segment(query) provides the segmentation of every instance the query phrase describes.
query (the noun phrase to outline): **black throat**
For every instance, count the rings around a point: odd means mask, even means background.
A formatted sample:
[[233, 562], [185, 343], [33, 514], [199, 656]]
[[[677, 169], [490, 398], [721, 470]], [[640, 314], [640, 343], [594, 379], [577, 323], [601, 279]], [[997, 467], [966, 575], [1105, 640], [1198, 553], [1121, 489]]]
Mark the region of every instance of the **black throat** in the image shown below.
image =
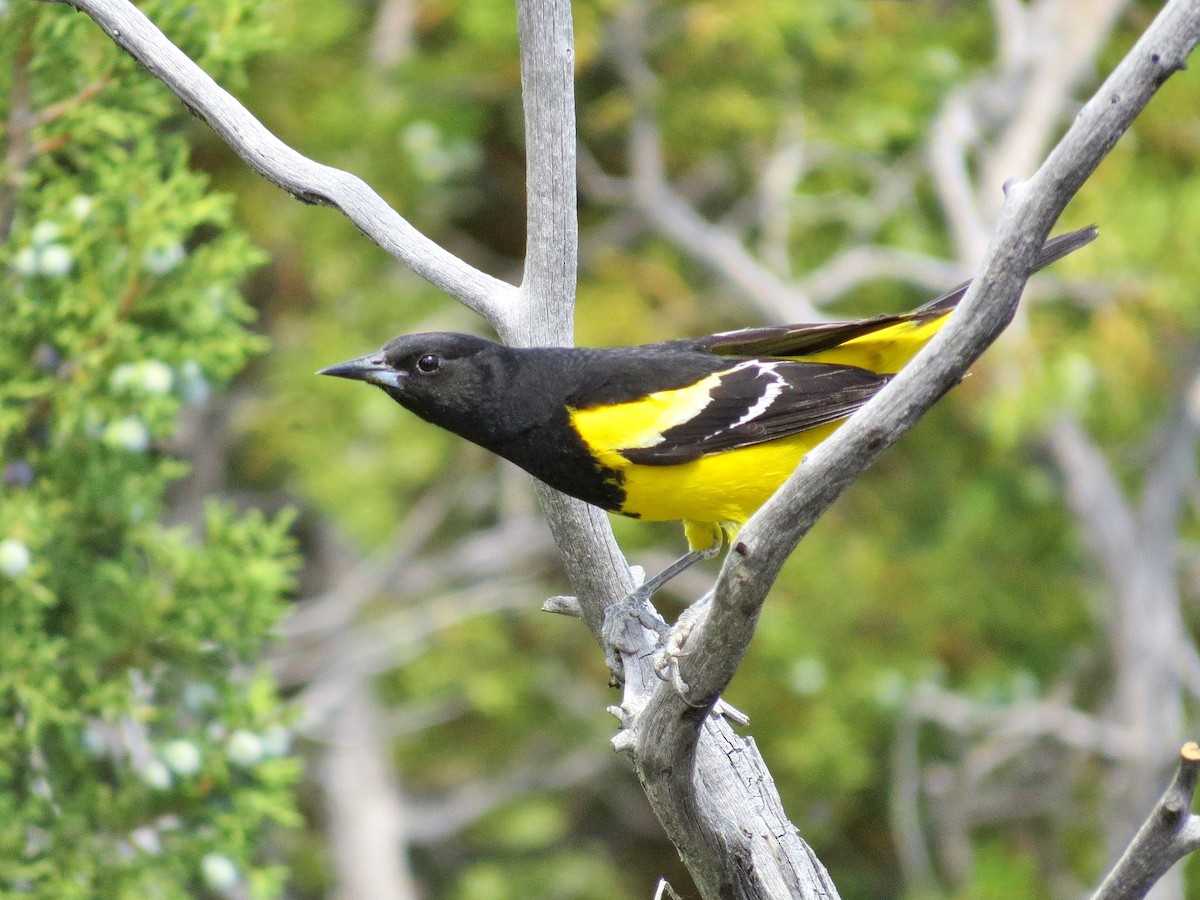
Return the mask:
[[411, 412], [510, 461], [557, 490], [607, 510], [619, 511], [625, 497], [621, 473], [598, 464], [571, 424], [567, 407], [571, 386], [577, 382], [575, 370], [581, 360], [578, 351], [543, 348], [526, 350], [497, 346], [495, 352], [472, 367], [473, 380], [468, 389], [428, 395], [383, 387], [386, 393]]

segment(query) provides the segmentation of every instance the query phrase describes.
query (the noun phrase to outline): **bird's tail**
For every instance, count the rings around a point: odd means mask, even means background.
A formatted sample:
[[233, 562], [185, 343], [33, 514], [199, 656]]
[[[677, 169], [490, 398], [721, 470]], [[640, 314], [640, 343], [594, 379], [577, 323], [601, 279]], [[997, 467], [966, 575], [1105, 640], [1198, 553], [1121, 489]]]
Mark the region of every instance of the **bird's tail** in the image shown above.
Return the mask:
[[[1098, 229], [1094, 224], [1083, 228], [1053, 237], [1045, 243], [1031, 264], [1028, 275], [1031, 275], [1059, 260], [1094, 240], [1098, 235]], [[940, 314], [951, 311], [961, 300], [973, 280], [968, 280], [951, 290], [913, 311], [911, 315]]]
[[[691, 347], [720, 355], [735, 357], [771, 357], [859, 366], [881, 374], [897, 372], [941, 327], [946, 317], [961, 300], [972, 282], [968, 280], [915, 310], [898, 314], [888, 314], [851, 321], [802, 324], [753, 328], [713, 335], [691, 343]], [[1091, 242], [1099, 235], [1095, 225], [1053, 237], [1042, 247], [1028, 271], [1032, 274]]]

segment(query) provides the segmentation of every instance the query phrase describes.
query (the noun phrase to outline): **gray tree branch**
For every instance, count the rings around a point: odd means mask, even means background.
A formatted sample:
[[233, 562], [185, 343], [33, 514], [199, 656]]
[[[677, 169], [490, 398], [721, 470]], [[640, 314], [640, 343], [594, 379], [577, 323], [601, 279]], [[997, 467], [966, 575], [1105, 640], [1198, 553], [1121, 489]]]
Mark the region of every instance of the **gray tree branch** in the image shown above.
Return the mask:
[[916, 720], [932, 722], [950, 731], [961, 734], [981, 733], [990, 738], [1054, 741], [1066, 747], [1115, 761], [1127, 761], [1135, 755], [1135, 748], [1129, 735], [1118, 726], [1079, 710], [1065, 702], [1031, 701], [1000, 707], [981, 705], [966, 697], [931, 683], [924, 683], [917, 689], [910, 704], [909, 715]]
[[1138, 900], [1146, 895], [1153, 886], [1177, 861], [1200, 848], [1200, 817], [1190, 812], [1200, 770], [1200, 746], [1190, 741], [1181, 749], [1179, 764], [1172, 782], [1131, 843], [1093, 896], [1093, 900]]
[[1065, 480], [1067, 499], [1096, 560], [1104, 567], [1108, 582], [1117, 589], [1126, 579], [1124, 564], [1135, 553], [1137, 538], [1137, 525], [1133, 511], [1130, 507], [1115, 476], [1101, 452], [1074, 417], [1062, 416], [1050, 427], [1046, 436], [1048, 448]]
[[329, 732], [338, 736], [330, 742], [318, 776], [324, 789], [331, 839], [332, 863], [339, 879], [334, 897], [343, 900], [370, 897], [379, 900], [414, 900], [419, 894], [408, 866], [405, 848], [411, 839], [410, 817], [392, 773], [386, 739], [378, 733], [379, 712], [366, 688], [354, 692], [341, 704], [335, 725]]
[[[713, 599], [700, 617], [678, 662], [681, 679], [690, 687], [685, 698], [669, 684], [658, 685], [644, 705], [628, 704], [627, 726], [640, 772], [651, 801], [691, 868], [690, 854], [724, 853], [735, 859], [753, 859], [751, 832], [740, 830], [738, 811], [710, 806], [696, 784], [697, 740], [708, 708], [725, 688], [743, 659], [769, 587], [797, 543], [840, 492], [950, 388], [1011, 320], [1032, 259], [1065, 206], [1169, 75], [1181, 69], [1200, 38], [1200, 0], [1171, 0], [1114, 71], [1028, 183], [1009, 185], [1007, 206], [977, 279], [946, 327], [884, 390], [809, 455], [789, 481], [749, 522], [725, 562]], [[732, 896], [768, 896], [747, 891], [735, 882]]]
[[502, 317], [515, 298], [516, 288], [470, 266], [419, 232], [356, 175], [310, 160], [278, 139], [233, 97], [168, 40], [139, 9], [126, 0], [42, 0], [67, 4], [88, 15], [120, 46], [176, 94], [191, 111], [207, 123], [252, 169], [303, 202], [335, 207], [384, 250], [411, 268], [414, 272], [491, 321]]

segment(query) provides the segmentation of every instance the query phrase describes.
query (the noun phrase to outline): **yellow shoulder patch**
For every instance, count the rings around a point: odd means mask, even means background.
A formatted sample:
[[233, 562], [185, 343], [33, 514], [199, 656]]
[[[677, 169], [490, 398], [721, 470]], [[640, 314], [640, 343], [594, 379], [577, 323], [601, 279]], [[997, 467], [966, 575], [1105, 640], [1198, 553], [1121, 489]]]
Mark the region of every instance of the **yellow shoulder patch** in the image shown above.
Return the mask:
[[720, 381], [720, 373], [715, 373], [685, 388], [656, 392], [627, 403], [584, 409], [568, 409], [572, 424], [589, 448], [598, 452], [652, 447], [661, 442], [665, 431], [692, 419], [711, 402], [711, 391]]

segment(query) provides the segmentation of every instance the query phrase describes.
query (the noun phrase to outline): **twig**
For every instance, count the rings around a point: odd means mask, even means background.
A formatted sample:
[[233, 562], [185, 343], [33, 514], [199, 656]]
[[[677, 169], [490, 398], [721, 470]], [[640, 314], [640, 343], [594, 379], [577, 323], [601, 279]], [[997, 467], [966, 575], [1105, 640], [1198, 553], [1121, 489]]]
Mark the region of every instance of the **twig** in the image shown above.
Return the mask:
[[[705, 219], [673, 189], [667, 178], [658, 126], [651, 110], [658, 88], [657, 78], [646, 62], [642, 50], [646, 11], [644, 2], [634, 2], [624, 9], [617, 21], [611, 52], [617, 67], [632, 93], [636, 111], [630, 134], [630, 182], [624, 189], [625, 196], [642, 214], [694, 257], [734, 285], [770, 319], [789, 321], [820, 318], [817, 311], [799, 288], [786, 282], [755, 258], [733, 231]], [[605, 179], [610, 190], [618, 183], [616, 179]]]
[[559, 790], [593, 780], [615, 765], [613, 754], [584, 749], [570, 752], [559, 759], [521, 763], [509, 770], [461, 784], [440, 798], [410, 802], [411, 834], [413, 842], [427, 844], [443, 841], [466, 828], [506, 802], [531, 793]]
[[1031, 701], [1000, 708], [982, 706], [961, 695], [927, 682], [916, 690], [909, 707], [909, 714], [918, 720], [927, 721], [959, 734], [983, 733], [991, 737], [1031, 739], [1046, 739], [1072, 749], [1099, 756], [1113, 762], [1128, 762], [1135, 754], [1135, 744], [1128, 732], [1120, 726], [1077, 709], [1064, 702], [1048, 701]]
[[356, 175], [310, 160], [279, 140], [235, 99], [166, 38], [141, 11], [125, 0], [42, 0], [67, 4], [90, 16], [120, 46], [173, 91], [198, 116], [206, 122], [253, 169], [303, 202], [334, 207], [344, 214], [374, 242], [430, 282], [495, 324], [507, 317], [517, 289], [470, 266], [419, 232]]
[[1190, 811], [1200, 769], [1200, 747], [1194, 742], [1187, 742], [1180, 751], [1180, 760], [1173, 780], [1129, 846], [1093, 896], [1093, 900], [1136, 900], [1145, 896], [1156, 882], [1179, 860], [1200, 848], [1200, 817]]
[[822, 306], [843, 295], [858, 285], [885, 278], [905, 281], [938, 292], [944, 290], [947, 285], [962, 281], [970, 275], [959, 263], [892, 247], [878, 246], [855, 246], [838, 253], [802, 279], [806, 292], [815, 304]]
[[[1137, 537], [1137, 519], [1125, 497], [1115, 474], [1102, 453], [1075, 418], [1063, 414], [1046, 432], [1047, 445], [1065, 481], [1066, 497], [1096, 561], [1104, 568], [1107, 579], [1114, 591], [1119, 590], [1128, 576], [1125, 565], [1135, 552]], [[1108, 615], [1105, 624], [1112, 628], [1112, 616]]]

